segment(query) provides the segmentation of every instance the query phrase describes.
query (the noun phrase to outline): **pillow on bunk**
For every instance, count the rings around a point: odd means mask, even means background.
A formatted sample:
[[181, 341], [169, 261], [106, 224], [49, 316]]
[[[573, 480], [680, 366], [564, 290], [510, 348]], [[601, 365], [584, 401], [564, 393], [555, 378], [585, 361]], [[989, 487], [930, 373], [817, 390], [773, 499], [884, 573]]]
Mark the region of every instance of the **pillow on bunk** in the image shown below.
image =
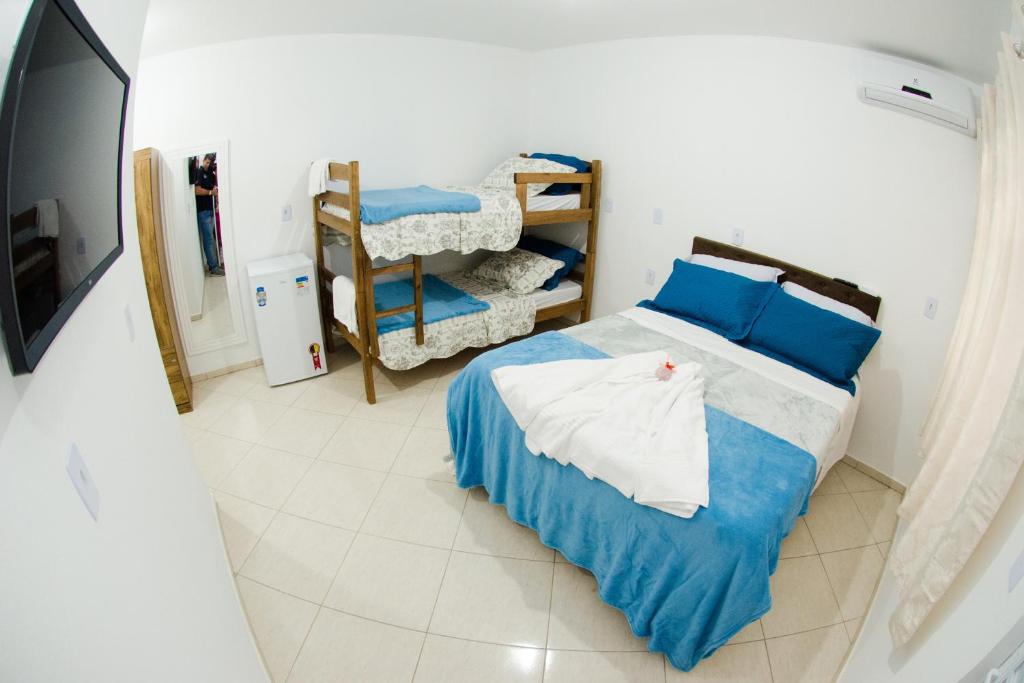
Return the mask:
[[704, 254], [693, 254], [685, 260], [691, 263], [737, 274], [757, 281], [768, 282], [777, 282], [779, 277], [786, 272], [781, 269], [766, 265], [756, 264]]
[[752, 326], [748, 337], [740, 343], [745, 346], [810, 374], [853, 394], [856, 389], [852, 379], [880, 336], [880, 330], [811, 304], [778, 289], [774, 293]]
[[[576, 173], [575, 169], [571, 166], [546, 159], [537, 159], [518, 157], [512, 157], [504, 161], [497, 167], [482, 181], [481, 185], [486, 187], [515, 190], [514, 174], [519, 173]], [[529, 183], [527, 190], [528, 196], [534, 196], [542, 192], [549, 187], [552, 183]]]
[[652, 302], [640, 302], [643, 306], [674, 316], [712, 331], [730, 340], [739, 340], [747, 336], [755, 320], [779, 286], [772, 282], [758, 282], [742, 276], [676, 259], [673, 265], [673, 272]]
[[528, 294], [537, 289], [559, 269], [564, 266], [562, 262], [524, 249], [514, 248], [507, 252], [495, 253], [469, 273], [472, 276], [498, 283], [519, 294]]
[[525, 236], [520, 241], [517, 247], [562, 262], [562, 266], [546, 281], [542, 284], [540, 288], [550, 291], [555, 289], [559, 284], [583, 258], [583, 254], [574, 248], [549, 240], [531, 236]]
[[[529, 158], [546, 159], [570, 166], [576, 169], [576, 173], [585, 173], [591, 170], [591, 163], [572, 156], [549, 153], [532, 153]], [[546, 189], [542, 194], [551, 195], [565, 195], [580, 192], [582, 187], [578, 184], [564, 183], [555, 183]]]

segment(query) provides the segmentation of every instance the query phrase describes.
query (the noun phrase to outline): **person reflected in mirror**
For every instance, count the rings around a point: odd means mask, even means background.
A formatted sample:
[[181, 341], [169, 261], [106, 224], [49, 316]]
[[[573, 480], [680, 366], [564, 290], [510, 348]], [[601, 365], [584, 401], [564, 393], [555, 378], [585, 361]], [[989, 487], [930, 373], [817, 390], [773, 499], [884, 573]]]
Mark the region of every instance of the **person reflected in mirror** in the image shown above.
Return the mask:
[[219, 263], [214, 205], [215, 199], [218, 195], [217, 177], [215, 167], [216, 158], [214, 154], [205, 154], [201, 165], [197, 170], [194, 188], [198, 227], [209, 274], [215, 276], [224, 276], [225, 272]]

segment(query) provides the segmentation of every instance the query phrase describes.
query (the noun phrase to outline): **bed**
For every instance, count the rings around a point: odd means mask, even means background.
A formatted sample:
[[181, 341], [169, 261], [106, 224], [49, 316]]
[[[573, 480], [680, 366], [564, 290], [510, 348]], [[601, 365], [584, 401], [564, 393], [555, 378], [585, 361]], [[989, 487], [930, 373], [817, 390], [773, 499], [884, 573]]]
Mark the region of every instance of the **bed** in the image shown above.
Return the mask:
[[[663, 652], [674, 667], [689, 670], [770, 609], [769, 578], [777, 566], [781, 542], [806, 510], [810, 494], [847, 447], [862, 392], [839, 388], [683, 320], [639, 306], [555, 333], [549, 332], [487, 352], [472, 361], [454, 381], [448, 392], [448, 422], [457, 483], [463, 487], [484, 486], [492, 503], [504, 505], [512, 520], [536, 530], [544, 543], [594, 574], [603, 600], [624, 612], [636, 636], [649, 638], [649, 649]], [[523, 434], [496, 391], [489, 375], [494, 368], [564, 359], [613, 357], [669, 348], [674, 359], [700, 362], [704, 379], [711, 502], [688, 520], [634, 502], [600, 480], [586, 478], [578, 469], [529, 453]], [[852, 303], [874, 320], [880, 299], [813, 272], [782, 263], [787, 276]], [[750, 262], [779, 265], [780, 261], [698, 238], [693, 250]]]
[[[471, 194], [479, 199], [480, 212], [415, 214], [368, 225], [361, 220], [359, 162], [327, 162], [324, 171], [327, 181], [347, 184], [346, 192], [324, 189], [313, 194], [314, 244], [317, 258], [318, 288], [326, 342], [330, 349], [332, 327], [361, 354], [366, 402], [373, 404], [376, 399], [372, 368], [375, 363], [396, 370], [409, 369], [432, 358], [445, 358], [465, 348], [488, 345], [532, 332], [535, 322], [577, 314], [581, 322], [589, 319], [594, 282], [602, 170], [601, 160], [592, 160], [587, 172], [511, 172], [505, 167], [509, 187], [449, 187], [445, 190]], [[555, 290], [523, 295], [487, 287], [485, 283], [463, 281], [469, 293], [490, 303], [492, 311], [439, 322], [429, 330], [423, 319], [422, 257], [446, 250], [468, 253], [483, 249], [500, 252], [513, 249], [530, 226], [587, 223], [587, 236], [582, 261]], [[339, 277], [326, 266], [323, 249], [328, 237], [340, 239], [351, 248], [355, 310], [353, 316], [338, 316], [335, 311]], [[374, 277], [411, 273], [412, 301], [386, 310], [376, 307]], [[415, 316], [411, 327], [387, 334], [378, 334], [377, 320], [410, 312]], [[530, 186], [564, 183], [576, 189], [566, 195], [531, 195]], [[384, 259], [392, 263], [374, 266], [374, 259]], [[459, 279], [457, 273], [445, 277]], [[408, 262], [394, 262], [409, 257]]]

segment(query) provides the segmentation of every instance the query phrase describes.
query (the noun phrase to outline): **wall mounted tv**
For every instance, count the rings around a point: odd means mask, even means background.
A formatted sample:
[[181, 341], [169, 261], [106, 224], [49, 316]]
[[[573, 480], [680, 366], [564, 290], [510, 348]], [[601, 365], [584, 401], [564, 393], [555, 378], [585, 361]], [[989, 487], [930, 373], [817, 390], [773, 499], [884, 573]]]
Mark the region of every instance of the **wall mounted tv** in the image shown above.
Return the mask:
[[0, 110], [0, 215], [6, 230], [0, 238], [0, 318], [12, 371], [16, 374], [32, 371], [67, 320], [123, 250], [121, 219], [121, 164], [129, 79], [72, 0], [33, 0], [12, 55]]

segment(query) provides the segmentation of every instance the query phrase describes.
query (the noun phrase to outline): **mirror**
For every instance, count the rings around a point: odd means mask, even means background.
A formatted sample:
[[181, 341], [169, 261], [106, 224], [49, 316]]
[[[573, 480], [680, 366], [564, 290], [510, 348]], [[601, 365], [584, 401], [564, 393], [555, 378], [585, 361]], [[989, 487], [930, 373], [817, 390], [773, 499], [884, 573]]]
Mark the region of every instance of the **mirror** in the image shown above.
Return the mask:
[[162, 189], [164, 200], [167, 259], [183, 346], [189, 356], [241, 343], [246, 340], [238, 290], [238, 271], [235, 259], [228, 184], [229, 172], [227, 142], [165, 152]]

